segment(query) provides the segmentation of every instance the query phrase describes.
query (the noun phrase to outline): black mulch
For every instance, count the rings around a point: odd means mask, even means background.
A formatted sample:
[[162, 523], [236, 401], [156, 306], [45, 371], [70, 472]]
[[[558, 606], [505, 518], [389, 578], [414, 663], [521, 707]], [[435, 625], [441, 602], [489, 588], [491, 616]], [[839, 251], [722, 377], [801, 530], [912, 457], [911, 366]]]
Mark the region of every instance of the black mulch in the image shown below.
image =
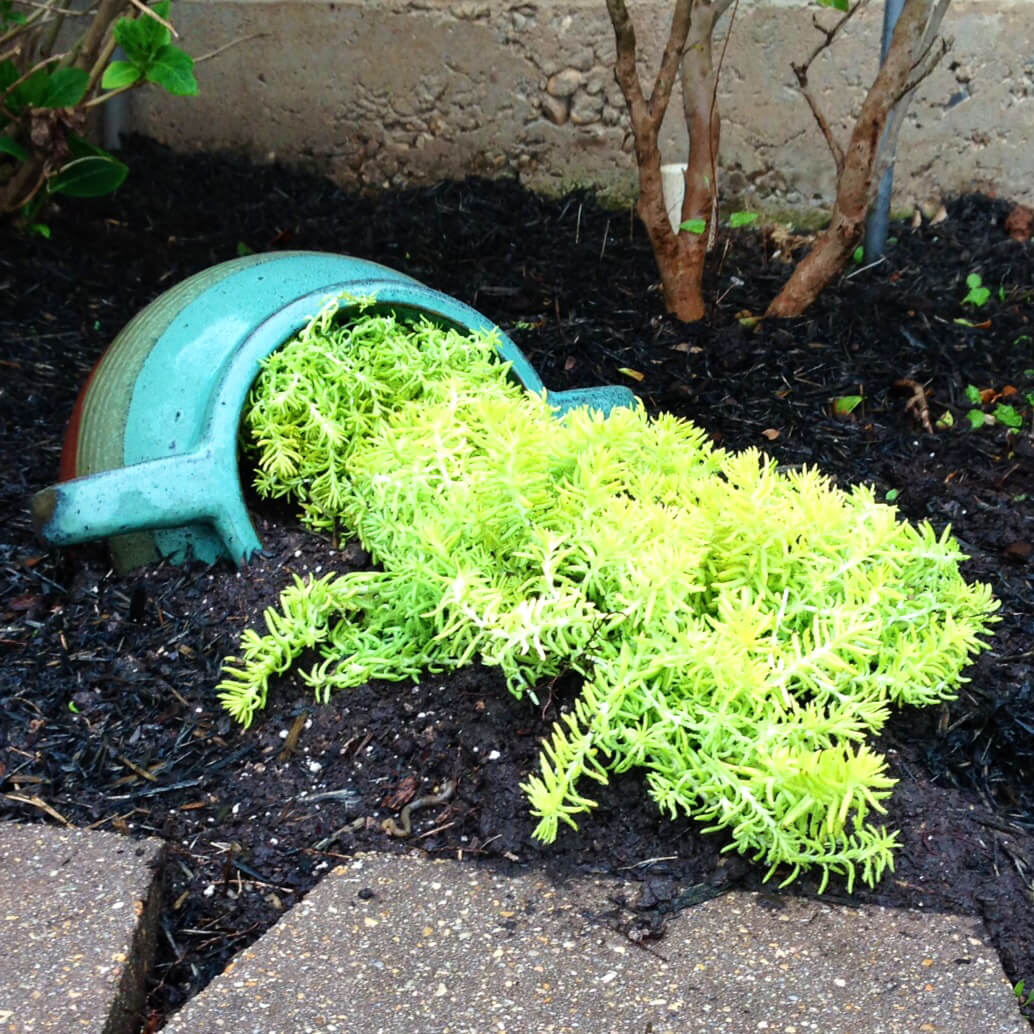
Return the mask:
[[[479, 308], [509, 330], [551, 387], [620, 382], [634, 386], [652, 410], [669, 409], [698, 422], [726, 447], [760, 446], [786, 464], [815, 463], [843, 484], [866, 481], [896, 496], [904, 515], [952, 525], [971, 557], [966, 573], [991, 582], [1003, 608], [991, 651], [981, 656], [957, 702], [893, 717], [880, 741], [899, 780], [888, 820], [904, 834], [894, 874], [853, 900], [976, 913], [985, 921], [1011, 981], [1034, 979], [1034, 796], [1034, 446], [1027, 392], [1034, 391], [1034, 246], [1005, 236], [1006, 203], [978, 196], [956, 200], [941, 223], [898, 227], [887, 260], [873, 270], [853, 270], [803, 318], [747, 330], [735, 315], [761, 311], [788, 270], [774, 236], [751, 231], [718, 242], [707, 289], [715, 309], [705, 324], [687, 327], [665, 318], [645, 237], [628, 212], [602, 211], [587, 193], [547, 202], [510, 182], [471, 181], [360, 199], [308, 175], [211, 156], [181, 158], [140, 139], [129, 146], [132, 175], [117, 198], [71, 205], [51, 219], [51, 240], [0, 232], [0, 818], [71, 824], [167, 838], [173, 850], [151, 1006], [158, 1020], [203, 986], [235, 952], [257, 937], [342, 857], [359, 848], [411, 849], [495, 864], [543, 867], [555, 875], [608, 871], [632, 880], [624, 922], [633, 937], [658, 933], [664, 911], [688, 887], [757, 887], [758, 870], [686, 821], [660, 820], [635, 773], [615, 779], [582, 829], [545, 848], [535, 843], [518, 784], [535, 761], [538, 741], [576, 686], [556, 686], [544, 710], [509, 698], [495, 673], [475, 668], [418, 685], [373, 684], [317, 707], [293, 680], [277, 688], [268, 712], [246, 733], [235, 727], [214, 700], [220, 662], [294, 572], [361, 565], [365, 559], [354, 545], [337, 552], [277, 512], [256, 517], [269, 552], [245, 570], [157, 567], [123, 578], [111, 574], [101, 546], [49, 552], [35, 543], [26, 511], [29, 496], [55, 478], [63, 429], [80, 383], [120, 326], [157, 294], [196, 270], [250, 249], [314, 248], [378, 259]], [[355, 818], [381, 819], [410, 792], [459, 779], [453, 802], [419, 814], [409, 845], [385, 837], [374, 820], [316, 846]], [[1023, 430], [967, 429], [966, 385], [1003, 393], [1023, 415]], [[956, 427], [930, 434], [916, 423], [902, 379], [924, 385], [933, 418], [952, 411]], [[962, 307], [966, 276], [976, 271], [993, 293], [984, 308]], [[830, 400], [848, 394], [865, 398], [848, 419], [834, 419]], [[301, 795], [343, 789], [353, 795], [307, 803]], [[814, 881], [801, 878], [789, 892], [814, 893]]]

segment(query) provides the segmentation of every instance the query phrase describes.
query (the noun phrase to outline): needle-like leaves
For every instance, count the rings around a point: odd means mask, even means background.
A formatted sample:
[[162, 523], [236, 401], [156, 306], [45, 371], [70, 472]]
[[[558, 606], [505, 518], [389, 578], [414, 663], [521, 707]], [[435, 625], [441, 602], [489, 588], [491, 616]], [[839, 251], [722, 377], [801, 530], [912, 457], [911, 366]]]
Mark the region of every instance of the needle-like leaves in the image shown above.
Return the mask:
[[404, 679], [477, 661], [500, 667], [513, 694], [534, 696], [536, 684], [567, 670], [585, 676], [581, 694], [543, 743], [539, 770], [523, 784], [544, 841], [594, 807], [581, 784], [633, 767], [645, 768], [650, 792], [664, 813], [692, 815], [788, 882], [807, 868], [873, 884], [892, 863], [895, 835], [874, 824], [895, 781], [864, 739], [883, 725], [893, 704], [931, 704], [952, 696], [997, 607], [987, 586], [966, 584], [958, 569], [962, 555], [949, 533], [904, 523], [865, 486], [844, 493], [811, 468], [784, 474], [755, 449], [732, 455], [712, 447], [702, 431], [683, 421], [626, 408], [607, 417], [582, 409], [555, 420], [547, 404], [511, 383], [491, 341], [374, 311], [342, 324], [330, 306], [300, 336], [269, 359], [246, 414], [247, 433], [259, 456], [259, 492], [297, 497], [309, 525], [354, 532], [382, 570], [296, 582], [266, 617], [266, 634], [245, 633], [239, 659], [228, 659], [220, 689], [226, 707], [246, 725], [265, 702], [270, 683], [309, 649], [322, 658], [304, 675], [319, 697], [374, 677]]

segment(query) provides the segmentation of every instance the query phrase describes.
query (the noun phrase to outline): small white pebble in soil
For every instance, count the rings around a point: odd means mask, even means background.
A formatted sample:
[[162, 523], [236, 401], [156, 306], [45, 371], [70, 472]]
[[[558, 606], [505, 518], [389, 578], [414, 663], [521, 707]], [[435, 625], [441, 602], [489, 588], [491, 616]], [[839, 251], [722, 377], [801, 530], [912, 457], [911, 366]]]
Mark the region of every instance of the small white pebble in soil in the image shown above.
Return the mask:
[[314, 760], [308, 761], [308, 768], [311, 773], [315, 774], [322, 770], [323, 765], [319, 762]]
[[497, 750], [493, 749], [487, 756], [489, 761], [493, 761], [497, 760], [501, 757], [501, 753]]
[[203, 890], [203, 896], [207, 898], [212, 897], [215, 893], [215, 884], [210, 884]]
[[289, 730], [285, 729], [281, 729], [278, 734], [281, 739], [286, 739], [289, 734]]
[[272, 836], [269, 840], [269, 844], [272, 846], [277, 846], [279, 842], [278, 838]]
[[232, 810], [232, 814], [235, 816], [239, 814], [240, 810], [240, 802], [233, 804]]

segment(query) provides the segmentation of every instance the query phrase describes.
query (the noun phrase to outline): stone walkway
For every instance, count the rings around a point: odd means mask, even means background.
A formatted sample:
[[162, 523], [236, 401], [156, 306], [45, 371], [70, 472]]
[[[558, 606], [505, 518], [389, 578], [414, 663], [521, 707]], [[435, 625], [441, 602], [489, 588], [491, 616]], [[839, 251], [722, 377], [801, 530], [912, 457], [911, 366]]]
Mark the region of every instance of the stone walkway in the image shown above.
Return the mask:
[[[596, 917], [612, 909], [613, 881], [588, 877], [556, 886], [537, 873], [508, 877], [469, 863], [373, 853], [358, 855], [336, 870], [169, 1021], [165, 1034], [698, 1034], [922, 1034], [1031, 1034], [978, 919], [831, 904], [793, 897], [734, 892], [678, 913], [659, 941], [637, 946]], [[158, 898], [153, 876], [162, 845], [105, 834], [8, 824], [0, 827], [0, 912], [5, 926], [0, 955], [0, 1030], [7, 1034], [88, 1031], [92, 1034], [138, 1034], [131, 1006], [150, 948]]]

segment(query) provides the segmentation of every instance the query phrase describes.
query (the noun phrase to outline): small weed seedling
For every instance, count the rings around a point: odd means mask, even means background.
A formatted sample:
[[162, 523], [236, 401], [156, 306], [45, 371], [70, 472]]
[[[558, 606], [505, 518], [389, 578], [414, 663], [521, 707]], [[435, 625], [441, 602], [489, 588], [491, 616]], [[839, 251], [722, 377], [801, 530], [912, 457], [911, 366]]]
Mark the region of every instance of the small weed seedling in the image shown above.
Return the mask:
[[966, 279], [966, 284], [968, 288], [968, 292], [962, 300], [963, 305], [972, 305], [978, 308], [983, 307], [990, 298], [991, 292], [987, 287], [983, 286], [982, 279], [979, 274], [974, 272], [969, 274]]
[[1014, 985], [1013, 990], [1020, 1007], [1025, 1008], [1034, 1002], [1034, 990], [1026, 992], [1025, 980], [1021, 979]]
[[[729, 229], [741, 229], [755, 225], [759, 217], [757, 212], [737, 211], [730, 214], [727, 223]], [[707, 220], [703, 218], [694, 218], [681, 223], [678, 230], [700, 235], [704, 234], [707, 228]]]
[[[999, 391], [990, 388], [980, 389], [971, 384], [965, 388], [964, 394], [971, 407], [966, 413], [966, 419], [970, 427], [975, 430], [988, 426], [1000, 425], [1018, 431], [1024, 424], [1024, 411], [1028, 409], [1034, 412], [1034, 391], [1027, 391], [1022, 394], [1012, 385], [1008, 385]], [[942, 430], [953, 425], [954, 420], [947, 411], [937, 423]], [[1025, 375], [1034, 374], [1034, 370], [1026, 370]]]

